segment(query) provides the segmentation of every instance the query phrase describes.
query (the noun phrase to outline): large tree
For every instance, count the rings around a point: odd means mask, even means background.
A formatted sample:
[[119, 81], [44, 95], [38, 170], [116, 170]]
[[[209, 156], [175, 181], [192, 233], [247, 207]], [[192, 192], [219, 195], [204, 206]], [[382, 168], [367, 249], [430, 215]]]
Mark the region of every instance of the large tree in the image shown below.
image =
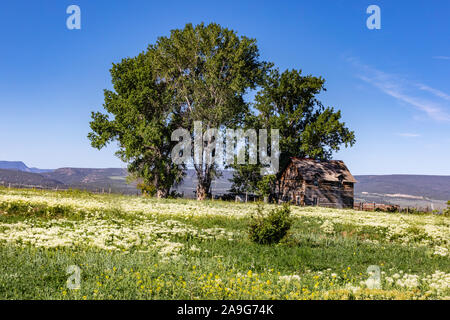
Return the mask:
[[[342, 145], [346, 147], [354, 145], [355, 139], [354, 132], [350, 131], [341, 120], [341, 112], [331, 107], [325, 107], [317, 97], [324, 89], [325, 80], [320, 77], [315, 77], [310, 75], [304, 76], [297, 70], [287, 70], [281, 74], [277, 69], [272, 69], [255, 98], [254, 114], [250, 115], [246, 122], [246, 126], [273, 129], [279, 129], [280, 165], [281, 169], [286, 165], [290, 157], [303, 157], [324, 160], [331, 159], [333, 152], [339, 151]], [[236, 167], [233, 180], [233, 189], [238, 190], [249, 185], [252, 190], [260, 178], [258, 166], [240, 165], [246, 168]], [[257, 181], [249, 181], [249, 177]], [[245, 180], [245, 185], [241, 184]]]
[[158, 197], [165, 197], [169, 194], [170, 188], [182, 179], [184, 167], [173, 164], [170, 157], [172, 149], [175, 143], [171, 141], [171, 132], [181, 125], [180, 109], [176, 103], [176, 96], [174, 92], [155, 72], [154, 65], [155, 49], [150, 49], [136, 57], [123, 59], [120, 63], [114, 64], [110, 71], [114, 90], [104, 90], [104, 108], [107, 113], [92, 112], [91, 131], [88, 136], [93, 147], [100, 149], [113, 141], [118, 141], [119, 149], [116, 154], [123, 161], [128, 163], [128, 170], [132, 176], [141, 180], [145, 190], [153, 189]]
[[[259, 53], [255, 40], [243, 36], [239, 37], [236, 32], [213, 23], [206, 26], [202, 24], [195, 26], [187, 24], [184, 29], [172, 30], [169, 37], [160, 37], [154, 47], [156, 53], [155, 66], [161, 79], [175, 92], [177, 101], [183, 121], [183, 127], [189, 131], [194, 139], [199, 137], [194, 137], [194, 121], [202, 121], [203, 129], [216, 128], [220, 130], [226, 127], [233, 127], [240, 122], [248, 107], [243, 98], [248, 89], [255, 88], [262, 80], [268, 66], [265, 62], [259, 61]], [[208, 148], [203, 148], [199, 157], [194, 162], [194, 154], [191, 158], [199, 181], [196, 189], [197, 199], [201, 200], [210, 196], [211, 183], [218, 172], [217, 164], [206, 162]], [[206, 139], [204, 146], [215, 143], [214, 139]]]

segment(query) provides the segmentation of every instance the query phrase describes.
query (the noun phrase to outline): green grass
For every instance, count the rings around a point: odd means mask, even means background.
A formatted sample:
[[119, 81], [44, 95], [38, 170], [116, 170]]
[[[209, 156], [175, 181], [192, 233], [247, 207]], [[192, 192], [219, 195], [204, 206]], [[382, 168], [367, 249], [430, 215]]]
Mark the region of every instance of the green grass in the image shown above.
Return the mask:
[[[445, 230], [449, 227], [448, 217], [429, 217], [432, 221], [417, 216], [406, 225], [407, 242], [403, 233], [387, 238], [389, 225], [356, 225], [341, 218], [359, 214], [352, 211], [329, 211], [318, 209], [318, 213], [330, 212], [330, 216], [310, 214], [310, 209], [299, 209], [289, 234], [279, 245], [261, 245], [250, 242], [248, 235], [249, 215], [232, 215], [243, 208], [257, 208], [251, 204], [246, 206], [216, 201], [201, 203], [188, 200], [143, 200], [138, 198], [62, 191], [53, 193], [41, 191], [0, 190], [0, 234], [10, 232], [11, 227], [17, 228], [10, 241], [0, 241], [0, 299], [344, 299], [378, 298], [383, 299], [444, 298], [450, 296], [449, 285], [450, 261], [448, 255], [434, 254], [436, 246], [447, 247], [447, 240], [427, 235], [424, 226], [429, 224]], [[128, 235], [122, 228], [132, 229], [144, 224], [163, 226], [163, 233], [136, 245], [106, 249], [84, 239], [71, 246], [39, 246], [18, 235], [23, 225], [31, 226], [28, 230], [35, 237], [51, 237], [52, 233], [38, 233], [51, 228], [75, 229], [82, 224], [97, 226], [100, 221], [113, 230], [111, 243]], [[379, 266], [383, 273], [381, 289], [368, 289], [361, 284], [368, 279], [367, 268], [372, 265]], [[81, 270], [81, 289], [68, 289], [66, 268], [76, 264]], [[418, 285], [411, 287], [388, 283], [390, 279], [406, 275], [419, 277]], [[163, 255], [164, 247], [152, 244], [159, 239], [179, 246], [175, 254]], [[428, 281], [435, 271], [444, 272], [439, 289], [434, 290]], [[170, 211], [173, 205], [190, 208], [193, 213], [201, 210], [202, 214], [174, 214]], [[126, 211], [119, 203], [143, 202], [142, 211]], [[208, 237], [200, 237], [201, 231], [218, 228], [224, 232], [231, 232], [233, 236], [221, 236], [220, 231]], [[100, 210], [90, 203], [77, 208], [77, 202], [93, 200], [111, 204]], [[334, 221], [332, 232], [326, 231], [323, 226], [326, 221]], [[44, 196], [50, 203], [36, 202], [32, 196]], [[74, 204], [57, 204], [59, 199], [72, 199]], [[300, 280], [284, 281], [283, 276], [299, 276]], [[210, 210], [218, 210], [224, 214], [209, 215]], [[12, 195], [21, 196], [20, 200], [7, 198]]]
[[[127, 254], [91, 249], [39, 249], [31, 247], [21, 248], [3, 245], [0, 250], [0, 298], [5, 299], [61, 299], [65, 298], [86, 299], [104, 298], [109, 299], [181, 299], [202, 298], [228, 298], [222, 295], [207, 296], [201, 286], [190, 285], [187, 287], [177, 286], [177, 280], [196, 282], [195, 275], [216, 275], [223, 279], [238, 273], [246, 274], [250, 270], [255, 273], [266, 273], [265, 279], [275, 283], [279, 272], [283, 274], [299, 274], [304, 280], [302, 287], [310, 292], [314, 292], [314, 272], [330, 269], [329, 273], [345, 274], [355, 284], [367, 279], [366, 269], [370, 265], [383, 265], [382, 269], [406, 270], [410, 273], [426, 273], [430, 270], [449, 270], [449, 260], [443, 257], [429, 257], [424, 249], [407, 248], [397, 245], [389, 245], [381, 249], [370, 245], [363, 245], [347, 240], [334, 241], [325, 245], [324, 240], [306, 239], [298, 246], [260, 246], [246, 241], [236, 242], [220, 241], [190, 242], [201, 248], [209, 251], [195, 255], [188, 255], [181, 261], [163, 262], [156, 252], [149, 253], [133, 252]], [[78, 265], [81, 269], [81, 290], [69, 290], [66, 286], [67, 277], [66, 268], [70, 265]], [[257, 298], [266, 297], [283, 298], [283, 290], [273, 296], [263, 294], [255, 289], [255, 293], [243, 294], [241, 298]], [[159, 292], [155, 291], [161, 284], [161, 277], [166, 283]], [[268, 273], [268, 265], [277, 272]], [[342, 284], [348, 283], [342, 278]], [[194, 266], [197, 273], [193, 274]]]

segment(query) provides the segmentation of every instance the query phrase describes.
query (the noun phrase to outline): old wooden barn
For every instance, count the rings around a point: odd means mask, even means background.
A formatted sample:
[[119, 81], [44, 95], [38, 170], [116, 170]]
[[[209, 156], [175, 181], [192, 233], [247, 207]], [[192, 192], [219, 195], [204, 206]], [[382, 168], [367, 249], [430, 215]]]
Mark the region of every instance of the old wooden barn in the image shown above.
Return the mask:
[[319, 161], [311, 159], [291, 158], [290, 161], [283, 171], [277, 187], [278, 198], [283, 201], [288, 202], [293, 202], [299, 205], [316, 205], [339, 208], [353, 208], [354, 200], [354, 184], [356, 181], [348, 169], [344, 162], [339, 160]]

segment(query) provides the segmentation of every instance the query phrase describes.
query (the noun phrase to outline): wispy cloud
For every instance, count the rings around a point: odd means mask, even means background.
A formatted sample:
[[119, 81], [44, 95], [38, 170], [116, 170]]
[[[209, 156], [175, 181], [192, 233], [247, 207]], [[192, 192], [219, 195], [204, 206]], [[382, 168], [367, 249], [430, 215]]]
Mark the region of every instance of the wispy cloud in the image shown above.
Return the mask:
[[425, 113], [432, 119], [436, 121], [450, 121], [450, 109], [448, 101], [450, 101], [450, 95], [439, 90], [424, 84], [410, 81], [401, 76], [384, 72], [360, 63], [355, 59], [348, 60], [359, 69], [358, 78], [376, 87], [386, 94], [404, 103], [408, 104]]
[[450, 101], [450, 95], [447, 94], [441, 91], [430, 87], [426, 85], [421, 84], [417, 84], [417, 85], [421, 90], [430, 92], [431, 93], [436, 96], [446, 100]]
[[421, 137], [421, 135], [420, 134], [412, 133], [398, 133], [397, 135], [402, 137], [411, 138]]
[[446, 60], [450, 60], [450, 56], [434, 56], [433, 59]]

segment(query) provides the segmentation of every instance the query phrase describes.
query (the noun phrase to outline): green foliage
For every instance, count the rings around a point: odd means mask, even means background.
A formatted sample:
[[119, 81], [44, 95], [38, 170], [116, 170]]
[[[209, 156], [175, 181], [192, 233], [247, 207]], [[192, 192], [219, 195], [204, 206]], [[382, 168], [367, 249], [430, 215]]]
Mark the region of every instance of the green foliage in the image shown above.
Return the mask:
[[[448, 264], [446, 258], [428, 257], [424, 248], [412, 248], [399, 245], [389, 245], [383, 250], [374, 250], [373, 246], [362, 242], [359, 246], [355, 247], [354, 241], [346, 240], [327, 246], [317, 237], [314, 242], [303, 241], [303, 246], [262, 246], [249, 242], [229, 243], [225, 241], [205, 241], [194, 244], [203, 250], [208, 249], [210, 254], [191, 254], [181, 261], [161, 262], [161, 258], [155, 252], [137, 251], [127, 254], [87, 248], [81, 250], [66, 248], [55, 249], [30, 247], [23, 248], [5, 245], [0, 247], [0, 298], [4, 300], [65, 299], [87, 300], [102, 299], [146, 300], [153, 299], [182, 299], [187, 300], [195, 298], [203, 299], [286, 299], [286, 294], [296, 290], [295, 285], [286, 286], [279, 278], [278, 271], [283, 275], [297, 273], [301, 276], [301, 287], [317, 294], [313, 297], [304, 295], [309, 299], [318, 299], [319, 290], [315, 286], [318, 281], [315, 277], [318, 271], [322, 273], [321, 280], [332, 272], [340, 275], [334, 281], [338, 288], [343, 287], [351, 281], [356, 284], [367, 279], [367, 267], [371, 264], [387, 263], [382, 270], [394, 269], [407, 271], [412, 267], [414, 273], [431, 273], [437, 268], [448, 272]], [[68, 275], [65, 270], [70, 265], [78, 265], [81, 270], [81, 288], [77, 290], [69, 290], [66, 285]], [[270, 280], [270, 285], [264, 286], [265, 292], [254, 285], [256, 278], [240, 277], [242, 284], [236, 284], [237, 272], [247, 276], [249, 270], [264, 274], [261, 283]], [[226, 287], [234, 289], [231, 295], [225, 291]], [[313, 270], [309, 274], [303, 270]], [[216, 276], [222, 280], [217, 281]]]
[[[331, 107], [324, 107], [317, 97], [321, 92], [326, 90], [324, 86], [325, 79], [309, 75], [303, 76], [299, 70], [287, 70], [280, 74], [277, 69], [273, 69], [267, 76], [261, 90], [256, 94], [255, 112], [246, 116], [245, 125], [249, 128], [256, 128], [279, 129], [280, 137], [280, 168], [284, 167], [291, 157], [311, 158], [323, 160], [327, 160], [331, 158], [333, 152], [339, 151], [342, 145], [346, 147], [352, 146], [355, 142], [354, 132], [350, 131], [341, 120], [341, 112]], [[259, 170], [259, 167], [252, 167], [245, 165], [235, 166], [236, 172], [233, 180], [234, 188], [239, 189], [242, 185], [242, 180], [239, 176], [243, 173], [247, 176], [258, 178], [258, 173], [252, 174], [248, 171]], [[247, 182], [250, 186], [253, 182]]]
[[267, 176], [263, 176], [261, 180], [257, 182], [257, 185], [258, 193], [262, 195], [263, 196], [269, 196], [273, 194], [274, 192], [276, 180], [276, 176], [274, 175], [265, 175]]
[[[233, 127], [247, 111], [248, 107], [243, 98], [248, 89], [253, 89], [262, 82], [268, 64], [259, 60], [259, 52], [254, 39], [237, 36], [236, 32], [213, 23], [206, 26], [202, 23], [196, 26], [188, 24], [182, 29], [172, 30], [169, 37], [160, 37], [155, 44], [148, 47], [147, 51], [134, 58], [127, 58], [112, 66], [111, 73], [114, 91], [105, 90], [105, 114], [98, 112], [92, 114], [91, 127], [93, 131], [88, 136], [95, 148], [101, 148], [111, 141], [118, 141], [120, 149], [117, 154], [122, 160], [129, 163], [128, 169], [136, 179], [143, 179], [144, 185], [154, 185], [158, 195], [166, 197], [171, 187], [181, 180], [185, 167], [174, 165], [171, 158], [171, 150], [178, 141], [171, 141], [171, 133], [179, 127], [189, 130], [193, 134], [193, 121], [202, 121], [207, 128]], [[202, 197], [208, 195], [212, 179], [216, 176], [217, 167], [213, 165], [195, 166], [199, 183], [197, 191]]]
[[[65, 191], [25, 190], [0, 188], [0, 192], [3, 196], [0, 205], [0, 235], [14, 227], [22, 236], [15, 241], [0, 241], [0, 299], [74, 299], [78, 300], [105, 299], [280, 299], [336, 299], [332, 292], [352, 292], [368, 279], [367, 268], [371, 265], [378, 265], [385, 274], [382, 278], [382, 290], [370, 291], [358, 298], [407, 299], [417, 298], [436, 299], [448, 297], [450, 292], [446, 281], [450, 268], [448, 256], [433, 254], [438, 246], [448, 247], [444, 232], [433, 235], [433, 242], [427, 239], [426, 229], [447, 230], [448, 218], [440, 216], [427, 217], [400, 215], [403, 219], [381, 213], [377, 214], [336, 209], [290, 207], [294, 214], [288, 240], [275, 245], [260, 245], [247, 238], [248, 224], [254, 219], [240, 212], [257, 208], [253, 203], [239, 204], [216, 201], [198, 202], [186, 199], [170, 200], [145, 199], [119, 195], [78, 193], [77, 197]], [[180, 259], [164, 259], [162, 247], [142, 243], [132, 247], [126, 252], [97, 247], [82, 237], [70, 246], [38, 246], [30, 242], [25, 235], [38, 239], [45, 234], [65, 239], [65, 234], [53, 233], [62, 225], [70, 226], [75, 233], [80, 223], [92, 223], [92, 233], [104, 232], [104, 227], [111, 226], [115, 232], [126, 228], [135, 242], [134, 225], [149, 221], [158, 225], [163, 239], [182, 244]], [[388, 283], [386, 279], [397, 273], [415, 275], [420, 279], [420, 286], [413, 288]], [[70, 264], [81, 268], [81, 289], [73, 290], [67, 288], [67, 268]], [[392, 235], [390, 225], [385, 221], [376, 226], [364, 217], [392, 218], [392, 224], [408, 226]], [[226, 237], [206, 238], [197, 236], [199, 231], [223, 229]], [[437, 270], [445, 275], [432, 281], [444, 290], [439, 294], [424, 282], [435, 277]], [[334, 221], [334, 234], [327, 234], [322, 229], [323, 222]], [[155, 209], [136, 211], [130, 209], [138, 204], [153, 204]], [[299, 281], [286, 282], [282, 279], [294, 275], [300, 277]], [[121, 243], [128, 235], [123, 238], [112, 238], [111, 243]], [[25, 234], [23, 227], [31, 224], [32, 228]], [[57, 213], [45, 217], [44, 210]], [[188, 217], [187, 212], [196, 212]], [[355, 215], [362, 217], [357, 222]], [[14, 218], [24, 217], [23, 221]]]
[[355, 142], [354, 133], [345, 127], [345, 123], [340, 122], [341, 114], [330, 107], [325, 108], [316, 96], [326, 90], [324, 86], [325, 82], [324, 78], [308, 75], [303, 77], [300, 70], [287, 70], [280, 74], [279, 70], [275, 69], [270, 72], [262, 88], [256, 96], [255, 108], [259, 111], [257, 121], [262, 127], [279, 129], [281, 138], [280, 145], [280, 151], [285, 158], [290, 156], [307, 157], [325, 160], [330, 158], [333, 152], [340, 150], [340, 145], [351, 146]]
[[72, 207], [63, 205], [49, 206], [45, 204], [38, 204], [30, 205], [29, 203], [21, 201], [17, 201], [10, 203], [0, 203], [0, 214], [6, 218], [10, 217], [19, 216], [35, 218], [51, 219], [55, 219], [65, 217], [65, 218], [69, 217], [75, 219], [81, 218], [82, 214], [78, 211], [74, 211]]
[[93, 147], [100, 149], [113, 141], [117, 141], [120, 149], [116, 154], [123, 161], [128, 163], [128, 170], [135, 179], [142, 179], [145, 185], [153, 185], [161, 196], [167, 196], [171, 187], [182, 179], [184, 167], [175, 165], [171, 161], [171, 151], [176, 142], [171, 141], [171, 133], [180, 126], [181, 120], [178, 109], [174, 103], [174, 92], [165, 82], [161, 81], [154, 67], [154, 62], [155, 49], [150, 49], [136, 57], [123, 59], [120, 63], [114, 64], [110, 71], [114, 90], [104, 90], [104, 108], [107, 113], [93, 112], [90, 124], [92, 131], [88, 136]]
[[249, 224], [249, 237], [253, 242], [261, 244], [271, 244], [280, 242], [284, 238], [291, 227], [293, 221], [290, 215], [290, 210], [289, 206], [285, 204], [283, 207], [271, 209], [267, 215], [264, 214], [263, 207], [259, 205], [256, 211], [256, 215], [251, 217], [251, 220]]
[[[214, 23], [207, 25], [201, 24], [195, 26], [188, 24], [182, 29], [172, 30], [169, 37], [159, 37], [155, 46], [150, 47], [156, 51], [154, 64], [160, 76], [175, 93], [175, 102], [182, 118], [182, 127], [190, 131], [193, 136], [194, 121], [202, 121], [204, 127], [211, 128], [235, 127], [248, 111], [248, 106], [243, 97], [249, 89], [253, 89], [263, 81], [268, 64], [259, 60], [259, 51], [256, 45], [256, 40], [242, 36], [238, 36], [236, 32]], [[218, 168], [213, 164], [195, 165], [198, 179], [197, 192], [197, 199], [203, 199], [209, 196], [212, 179], [218, 175]], [[205, 148], [201, 156], [205, 156]]]
[[384, 212], [395, 213], [399, 212], [398, 208], [394, 206], [389, 206], [384, 209], [378, 207], [373, 211], [378, 212]]
[[233, 166], [234, 170], [233, 171], [233, 176], [231, 180], [233, 183], [230, 190], [231, 193], [239, 194], [252, 193], [257, 192], [258, 188], [257, 184], [261, 177], [259, 169], [261, 167], [258, 165], [254, 165], [248, 164], [250, 165], [237, 165]]
[[62, 190], [62, 191], [66, 196], [79, 198], [80, 197], [92, 197], [94, 194], [92, 192], [84, 190], [70, 188], [66, 190]]
[[[202, 121], [205, 128], [263, 128], [280, 130], [280, 163], [281, 167], [293, 156], [329, 159], [332, 153], [339, 150], [341, 145], [350, 146], [355, 142], [354, 133], [344, 126], [340, 112], [329, 107], [325, 108], [316, 96], [325, 90], [324, 86], [325, 80], [320, 77], [302, 76], [300, 71], [294, 70], [281, 73], [269, 63], [260, 60], [256, 40], [239, 35], [234, 31], [213, 23], [206, 25], [202, 23], [195, 26], [188, 24], [182, 29], [172, 30], [169, 37], [161, 37], [144, 52], [133, 58], [126, 58], [112, 67], [110, 71], [114, 90], [104, 90], [104, 113], [92, 112], [91, 131], [88, 136], [93, 147], [100, 149], [115, 140], [119, 145], [118, 157], [128, 164], [128, 169], [134, 179], [141, 180], [145, 186], [154, 186], [158, 197], [167, 197], [171, 187], [180, 182], [185, 170], [185, 165], [175, 165], [172, 161], [171, 152], [177, 141], [171, 141], [171, 135], [174, 130], [181, 127], [187, 129], [193, 135], [194, 121]], [[235, 168], [233, 191], [238, 192], [255, 192], [258, 188], [257, 183], [261, 178], [258, 165], [243, 166], [238, 164]], [[197, 196], [199, 200], [208, 197], [212, 179], [221, 174], [215, 164], [195, 165], [198, 179]], [[244, 101], [244, 96], [249, 90], [259, 88], [253, 109]], [[207, 149], [203, 148], [204, 157]]]
[[444, 209], [443, 214], [447, 216], [450, 216], [450, 199], [447, 203], [447, 209]]
[[259, 51], [256, 45], [256, 40], [243, 36], [239, 37], [236, 32], [214, 23], [205, 26], [203, 23], [195, 26], [187, 24], [184, 29], [172, 30], [169, 37], [159, 37], [155, 46], [150, 46], [156, 50], [155, 66], [158, 70], [160, 76], [168, 80], [168, 85], [176, 90], [176, 99], [185, 106], [184, 113], [190, 117], [184, 117], [184, 128], [192, 128], [193, 121], [202, 121], [207, 127], [232, 126], [248, 108], [243, 100], [243, 96], [249, 88], [255, 88], [262, 80], [266, 69], [267, 63], [259, 61]]
[[144, 183], [139, 183], [138, 182], [137, 187], [141, 192], [143, 196], [148, 196], [152, 197], [156, 194], [157, 190], [156, 190], [155, 186], [151, 185], [148, 185]]

